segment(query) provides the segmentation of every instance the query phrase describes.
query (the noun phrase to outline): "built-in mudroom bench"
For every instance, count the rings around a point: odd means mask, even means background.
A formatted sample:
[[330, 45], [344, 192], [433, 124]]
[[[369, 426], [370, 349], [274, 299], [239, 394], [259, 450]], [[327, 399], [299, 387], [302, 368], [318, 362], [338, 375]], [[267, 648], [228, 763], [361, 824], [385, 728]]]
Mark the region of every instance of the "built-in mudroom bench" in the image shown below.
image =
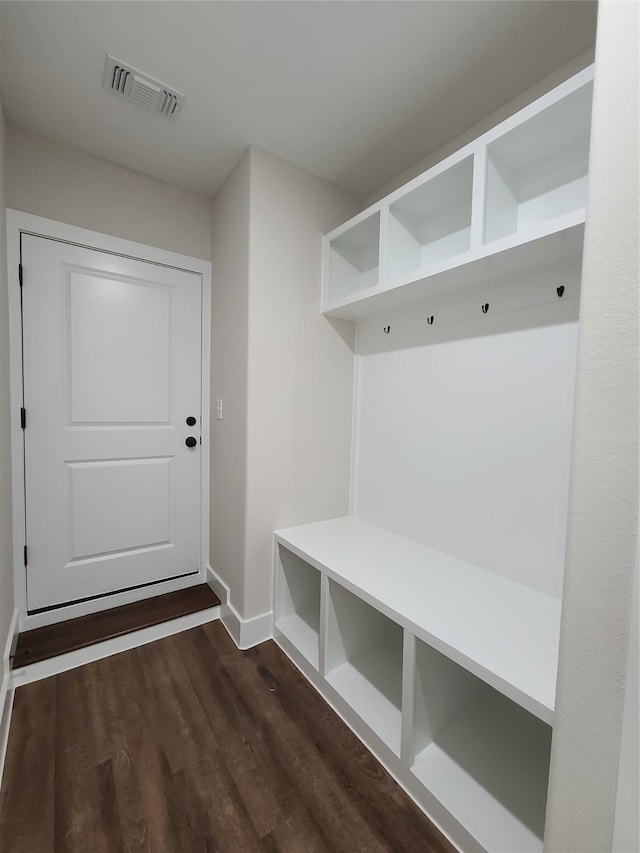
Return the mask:
[[276, 532], [277, 593], [275, 631], [278, 642], [365, 742], [430, 811], [435, 804], [446, 809], [487, 849], [515, 850], [535, 848], [543, 826], [555, 684], [561, 602], [552, 597], [355, 518], [347, 517]]
[[277, 531], [274, 536], [274, 637], [285, 652], [416, 801], [462, 851], [542, 851], [556, 686], [568, 498], [583, 235], [586, 205], [593, 69], [589, 67], [325, 236], [321, 312], [357, 322], [350, 515]]

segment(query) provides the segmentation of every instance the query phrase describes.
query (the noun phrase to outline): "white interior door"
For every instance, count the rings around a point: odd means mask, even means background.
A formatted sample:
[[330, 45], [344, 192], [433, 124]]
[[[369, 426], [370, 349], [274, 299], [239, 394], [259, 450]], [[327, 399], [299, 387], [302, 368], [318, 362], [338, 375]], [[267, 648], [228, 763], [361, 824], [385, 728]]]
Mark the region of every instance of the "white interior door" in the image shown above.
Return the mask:
[[28, 612], [33, 612], [199, 572], [200, 563], [201, 487], [201, 275], [29, 235], [22, 235], [25, 440], [25, 470]]

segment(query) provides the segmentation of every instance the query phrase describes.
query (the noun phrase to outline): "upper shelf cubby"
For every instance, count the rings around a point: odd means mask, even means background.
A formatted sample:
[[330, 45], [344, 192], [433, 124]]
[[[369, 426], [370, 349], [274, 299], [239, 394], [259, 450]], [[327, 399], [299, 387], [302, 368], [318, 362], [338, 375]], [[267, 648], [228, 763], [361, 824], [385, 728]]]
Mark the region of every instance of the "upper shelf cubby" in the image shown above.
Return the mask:
[[415, 277], [430, 269], [434, 265], [470, 250], [473, 166], [473, 157], [467, 157], [463, 161], [452, 166], [401, 197], [389, 206], [388, 255], [387, 277], [390, 282], [401, 280], [407, 275]]
[[518, 277], [519, 267], [530, 272], [538, 262], [543, 265], [556, 256], [580, 263], [587, 191], [593, 71], [590, 66], [324, 237], [322, 311], [329, 315], [357, 319], [402, 304], [415, 303], [432, 295], [498, 276]]
[[361, 220], [330, 242], [328, 249], [328, 299], [333, 302], [356, 295], [378, 285], [379, 258], [380, 214], [378, 210], [370, 216]]
[[592, 85], [585, 85], [499, 137], [487, 146], [487, 164], [484, 241], [488, 243], [512, 234], [535, 233], [540, 225], [586, 207]]

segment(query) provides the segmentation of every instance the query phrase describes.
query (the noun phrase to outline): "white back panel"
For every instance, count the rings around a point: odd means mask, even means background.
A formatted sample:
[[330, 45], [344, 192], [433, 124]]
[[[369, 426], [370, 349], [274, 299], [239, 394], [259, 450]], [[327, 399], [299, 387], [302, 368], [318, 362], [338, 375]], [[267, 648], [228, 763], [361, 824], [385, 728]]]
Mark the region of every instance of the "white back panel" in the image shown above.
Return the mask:
[[[354, 515], [556, 597], [561, 595], [565, 545], [577, 334], [577, 299], [571, 298], [500, 315], [481, 315], [479, 298], [459, 304], [460, 316], [468, 317], [473, 306], [476, 318], [440, 325], [438, 312], [433, 327], [415, 314], [365, 321], [358, 329], [358, 378], [353, 505]], [[386, 336], [381, 328], [388, 323], [392, 329]]]

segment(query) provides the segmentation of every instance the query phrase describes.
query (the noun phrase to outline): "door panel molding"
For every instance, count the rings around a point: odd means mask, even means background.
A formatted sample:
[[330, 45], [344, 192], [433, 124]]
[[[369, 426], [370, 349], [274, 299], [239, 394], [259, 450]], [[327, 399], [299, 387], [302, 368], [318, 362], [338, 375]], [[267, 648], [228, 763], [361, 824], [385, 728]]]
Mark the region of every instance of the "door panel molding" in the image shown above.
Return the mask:
[[[209, 551], [210, 404], [211, 302], [211, 263], [206, 261], [7, 208], [7, 255], [9, 291], [11, 400], [12, 426], [11, 432], [12, 452], [13, 533], [15, 607], [19, 611], [20, 629], [25, 630], [105, 609], [193, 585], [204, 581]], [[201, 378], [202, 421], [201, 426], [201, 500], [202, 514], [199, 570], [196, 574], [156, 583], [147, 587], [114, 594], [36, 614], [27, 614], [26, 579], [23, 548], [25, 539], [25, 486], [23, 449], [24, 435], [20, 421], [20, 411], [23, 404], [21, 304], [21, 293], [18, 276], [22, 234], [27, 234], [127, 258], [200, 275], [202, 283], [201, 339], [202, 343]]]

